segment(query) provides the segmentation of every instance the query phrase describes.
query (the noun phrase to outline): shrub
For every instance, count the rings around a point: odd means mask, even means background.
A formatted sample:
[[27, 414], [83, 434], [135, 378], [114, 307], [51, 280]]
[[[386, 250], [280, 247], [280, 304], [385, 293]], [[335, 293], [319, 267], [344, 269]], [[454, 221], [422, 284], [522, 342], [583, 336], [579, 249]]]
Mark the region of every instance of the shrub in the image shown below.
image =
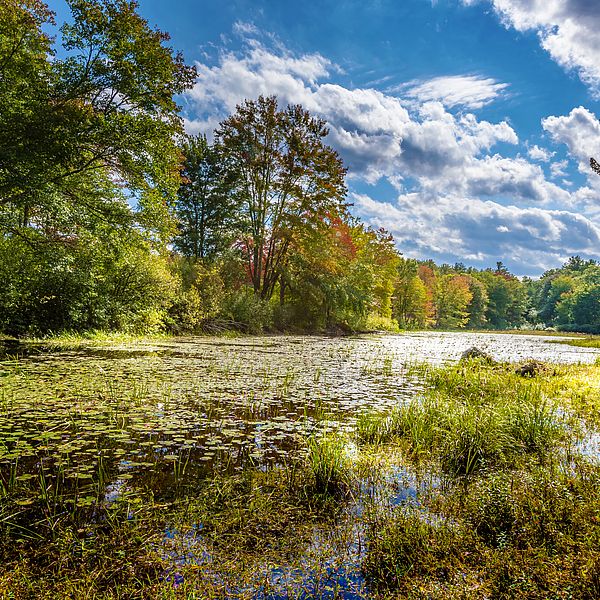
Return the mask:
[[229, 294], [225, 297], [222, 315], [233, 323], [238, 327], [249, 333], [259, 333], [273, 326], [273, 307], [271, 303], [255, 295], [253, 289], [245, 285], [238, 290]]

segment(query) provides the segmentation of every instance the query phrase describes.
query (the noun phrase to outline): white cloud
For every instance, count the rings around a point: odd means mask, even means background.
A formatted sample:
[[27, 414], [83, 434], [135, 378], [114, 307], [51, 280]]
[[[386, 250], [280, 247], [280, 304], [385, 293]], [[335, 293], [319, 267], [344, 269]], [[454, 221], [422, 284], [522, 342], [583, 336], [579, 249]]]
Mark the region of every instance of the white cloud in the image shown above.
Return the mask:
[[414, 98], [421, 102], [438, 101], [450, 108], [460, 106], [472, 109], [479, 109], [501, 96], [508, 87], [508, 84], [499, 82], [494, 79], [473, 75], [455, 75], [438, 77], [423, 81], [416, 81], [388, 90], [392, 92], [399, 92], [410, 98]]
[[547, 181], [541, 168], [521, 158], [512, 159], [495, 155], [490, 157], [486, 157], [465, 172], [470, 194], [476, 197], [486, 196], [491, 197], [502, 197], [513, 201], [526, 200], [546, 204], [557, 203], [562, 204], [569, 203], [570, 199], [569, 193], [553, 183]]
[[233, 32], [243, 37], [254, 35], [259, 35], [260, 33], [259, 29], [254, 24], [250, 22], [236, 21], [233, 26]]
[[254, 98], [261, 94], [276, 94], [283, 103], [300, 103], [311, 112], [326, 119], [330, 127], [330, 143], [338, 149], [349, 167], [351, 176], [363, 177], [373, 183], [382, 177], [394, 177], [401, 173], [416, 178], [435, 178], [448, 169], [462, 169], [499, 142], [518, 144], [517, 135], [507, 122], [493, 123], [477, 120], [473, 114], [453, 115], [439, 102], [426, 102], [413, 111], [400, 99], [374, 89], [349, 89], [336, 84], [318, 81], [335, 70], [336, 66], [318, 54], [295, 56], [286, 51], [275, 53], [253, 39], [243, 54], [222, 53], [216, 66], [198, 63], [198, 82], [188, 96], [200, 117], [187, 122], [188, 129], [195, 132], [214, 128], [215, 113], [223, 117], [235, 109], [235, 105], [245, 98]]
[[[600, 62], [597, 58], [600, 54], [600, 3], [596, 0], [489, 0], [505, 26], [514, 28], [519, 31], [536, 31], [541, 45], [559, 65], [568, 70], [575, 70], [581, 79], [590, 89], [594, 95], [600, 96]], [[475, 4], [476, 0], [463, 0], [463, 4]]]
[[550, 116], [542, 120], [542, 126], [550, 135], [554, 142], [566, 145], [571, 156], [580, 162], [580, 170], [585, 173], [592, 174], [589, 165], [589, 158], [593, 156], [600, 158], [600, 123], [595, 115], [585, 108], [581, 106], [573, 109], [567, 116]]
[[568, 165], [568, 160], [564, 160], [551, 163], [550, 168], [551, 174], [553, 178], [563, 177], [567, 176], [566, 169]]
[[[483, 260], [511, 257], [531, 273], [558, 263], [572, 252], [598, 256], [600, 212], [596, 184], [571, 192], [546, 179], [543, 168], [519, 155], [510, 158], [493, 152], [498, 142], [518, 146], [518, 135], [506, 121], [491, 123], [468, 113], [452, 114], [441, 101], [414, 102], [371, 88], [348, 88], [330, 81], [339, 68], [320, 54], [295, 55], [278, 44], [274, 49], [251, 38], [240, 53], [222, 52], [213, 65], [198, 63], [199, 80], [186, 98], [194, 118], [187, 118], [187, 130], [209, 132], [244, 99], [275, 93], [282, 104], [298, 103], [327, 121], [330, 129], [328, 142], [339, 151], [349, 170], [350, 182], [360, 180], [373, 184], [385, 178], [400, 194], [397, 204], [380, 203], [366, 196], [355, 196], [357, 208], [369, 222], [392, 230], [402, 251], [423, 257]], [[553, 141], [567, 144], [572, 153], [584, 143], [600, 143], [594, 116], [581, 107], [566, 117], [549, 117], [542, 122]], [[527, 151], [531, 159], [549, 161], [555, 153], [535, 146]], [[583, 209], [588, 217], [563, 210]], [[554, 171], [563, 170], [562, 162], [556, 161]]]
[[393, 233], [406, 255], [418, 257], [436, 255], [437, 260], [447, 260], [450, 256], [459, 257], [489, 265], [499, 259], [506, 260], [521, 271], [517, 274], [531, 275], [561, 264], [570, 255], [598, 256], [600, 245], [600, 228], [584, 216], [573, 212], [504, 206], [494, 202], [453, 196], [430, 198], [418, 193], [401, 195], [395, 203], [384, 203], [376, 201], [364, 194], [355, 194], [353, 199], [360, 213], [375, 225], [385, 227]]
[[528, 156], [533, 160], [544, 162], [548, 162], [556, 153], [540, 147], [535, 145], [528, 149]]

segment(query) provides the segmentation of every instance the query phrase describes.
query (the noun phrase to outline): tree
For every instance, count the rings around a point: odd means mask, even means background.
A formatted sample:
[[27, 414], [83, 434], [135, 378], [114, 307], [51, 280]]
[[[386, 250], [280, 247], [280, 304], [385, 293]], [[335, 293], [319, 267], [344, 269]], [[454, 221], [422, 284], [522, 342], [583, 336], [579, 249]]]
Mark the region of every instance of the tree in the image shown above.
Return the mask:
[[425, 286], [427, 299], [425, 307], [426, 321], [427, 325], [436, 323], [436, 313], [435, 296], [437, 285], [437, 277], [434, 268], [435, 266], [433, 262], [428, 260], [426, 264], [420, 264], [418, 268], [418, 273], [419, 277]]
[[485, 285], [474, 277], [469, 277], [469, 287], [472, 297], [468, 307], [468, 312], [469, 316], [468, 321], [468, 327], [473, 328], [484, 328], [487, 322], [486, 316], [489, 300]]
[[395, 284], [393, 306], [393, 313], [401, 328], [424, 328], [427, 324], [427, 308], [428, 298], [426, 286], [418, 275], [418, 265], [417, 261], [409, 259], [404, 259], [399, 262], [398, 269], [398, 275]]
[[319, 229], [304, 229], [298, 243], [294, 245], [285, 274], [286, 292], [296, 317], [302, 322], [312, 328], [339, 326], [349, 329], [362, 329], [366, 327], [382, 329], [395, 328], [392, 318], [392, 299], [399, 255], [394, 245], [392, 236], [384, 230], [376, 230], [367, 227], [349, 215], [335, 217], [326, 227]]
[[[60, 28], [65, 57], [50, 59], [53, 49], [50, 39], [43, 33], [43, 27], [52, 21], [52, 14], [43, 3], [36, 0], [1, 0], [0, 95], [0, 223], [5, 233], [34, 238], [43, 230], [46, 238], [61, 242], [97, 219], [132, 226], [135, 221], [162, 236], [169, 228], [168, 205], [174, 197], [179, 182], [178, 165], [180, 159], [174, 136], [183, 131], [174, 96], [192, 85], [195, 71], [165, 45], [168, 35], [152, 28], [136, 13], [137, 3], [124, 0], [68, 0], [73, 19]], [[133, 214], [128, 204], [138, 203], [139, 211]]]
[[264, 299], [271, 297], [285, 267], [290, 248], [298, 238], [301, 229], [325, 226], [324, 220], [327, 215], [334, 215], [343, 209], [345, 192], [345, 170], [337, 153], [323, 142], [328, 130], [324, 121], [313, 117], [299, 105], [279, 110], [276, 97], [260, 97], [257, 101], [247, 100], [238, 106], [235, 113], [220, 124], [216, 132], [215, 140], [238, 175], [238, 191], [242, 204], [242, 236], [240, 241], [255, 294]]
[[438, 278], [435, 298], [437, 311], [437, 319], [436, 326], [446, 328], [461, 328], [465, 326], [469, 319], [468, 307], [473, 297], [470, 287], [470, 276], [446, 274]]
[[238, 202], [234, 193], [235, 173], [226, 163], [226, 158], [213, 146], [209, 145], [205, 136], [199, 136], [186, 139], [181, 147], [184, 157], [182, 169], [182, 182], [178, 192], [176, 207], [178, 220], [179, 232], [174, 241], [175, 247], [185, 256], [200, 259], [212, 259], [230, 246], [234, 238], [234, 226]]
[[73, 19], [61, 27], [62, 52], [55, 53], [54, 41], [44, 31], [54, 25], [53, 14], [41, 0], [0, 0], [0, 279], [9, 283], [0, 292], [0, 323], [4, 330], [16, 333], [62, 329], [112, 328], [146, 330], [161, 326], [173, 284], [163, 253], [173, 225], [171, 209], [179, 183], [180, 154], [175, 140], [183, 131], [174, 96], [193, 84], [194, 71], [165, 44], [169, 36], [152, 28], [137, 13], [137, 3], [124, 0], [67, 0]]
[[498, 262], [496, 271], [488, 270], [478, 272], [477, 277], [485, 286], [488, 297], [488, 303], [486, 318], [491, 327], [497, 329], [503, 329], [520, 326], [523, 322], [527, 309], [527, 290], [524, 284], [507, 270], [502, 264]]
[[566, 295], [572, 293], [576, 285], [574, 279], [568, 275], [558, 275], [550, 280], [550, 284], [547, 288], [544, 301], [540, 308], [539, 314], [546, 324], [551, 325], [555, 323], [557, 316], [557, 308]]
[[582, 326], [588, 331], [597, 333], [600, 332], [600, 285], [585, 288], [575, 292], [573, 299], [572, 317], [575, 324]]
[[157, 254], [133, 232], [123, 232], [107, 225], [104, 232], [81, 233], [81, 238], [77, 244], [46, 244], [32, 247], [22, 238], [0, 238], [0, 280], [5, 283], [0, 289], [0, 330], [14, 335], [46, 333], [50, 331], [99, 329], [144, 332], [161, 329], [176, 283], [168, 270], [165, 258]]

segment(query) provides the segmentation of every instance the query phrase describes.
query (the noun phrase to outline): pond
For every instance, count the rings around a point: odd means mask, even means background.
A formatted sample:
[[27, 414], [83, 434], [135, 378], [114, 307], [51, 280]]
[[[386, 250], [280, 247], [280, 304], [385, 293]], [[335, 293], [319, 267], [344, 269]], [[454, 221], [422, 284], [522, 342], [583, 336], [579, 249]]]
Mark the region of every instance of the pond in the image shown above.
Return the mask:
[[[248, 463], [266, 466], [294, 456], [314, 427], [351, 429], [361, 411], [385, 411], [415, 394], [421, 388], [418, 380], [407, 374], [407, 367], [416, 362], [440, 362], [458, 359], [464, 350], [475, 345], [500, 360], [517, 361], [528, 358], [557, 363], [594, 362], [600, 350], [574, 347], [559, 343], [561, 338], [525, 335], [469, 333], [418, 333], [399, 335], [375, 335], [344, 338], [294, 336], [225, 338], [182, 338], [142, 344], [62, 349], [11, 347], [0, 364], [0, 412], [0, 468], [6, 469], [18, 459], [16, 477], [25, 479], [40, 460], [60, 471], [63, 477], [77, 481], [79, 490], [101, 462], [104, 470], [121, 474], [105, 488], [108, 501], [143, 480], [150, 470], [172, 473], [174, 462], [183, 458], [192, 470], [243, 468]], [[150, 481], [156, 494], [159, 483], [170, 494], [170, 476], [165, 475], [161, 481]]]
[[[293, 336], [266, 336], [231, 338], [181, 338], [113, 346], [78, 345], [60, 349], [38, 346], [8, 345], [0, 356], [0, 473], [3, 495], [25, 509], [35, 506], [51, 489], [65, 504], [92, 511], [151, 491], [154, 502], [168, 501], [186, 494], [190, 483], [209, 478], [215, 473], [236, 473], [248, 467], [264, 470], [302, 458], [309, 436], [331, 430], [352, 431], [361, 412], [384, 412], [416, 395], [423, 385], [408, 368], [418, 362], [440, 363], [458, 359], [463, 351], [474, 345], [502, 361], [519, 361], [527, 358], [556, 363], [593, 363], [600, 355], [600, 350], [567, 346], [557, 337], [484, 333], [426, 333], [394, 335], [368, 335], [344, 338]], [[195, 534], [176, 535], [168, 529], [165, 540], [192, 548], [197, 542]], [[339, 568], [343, 581], [353, 581], [353, 574], [345, 571], [354, 559]], [[294, 574], [275, 570], [268, 577], [284, 580]], [[197, 549], [189, 552], [195, 561], [206, 552]], [[413, 492], [396, 491], [396, 496], [404, 498]]]

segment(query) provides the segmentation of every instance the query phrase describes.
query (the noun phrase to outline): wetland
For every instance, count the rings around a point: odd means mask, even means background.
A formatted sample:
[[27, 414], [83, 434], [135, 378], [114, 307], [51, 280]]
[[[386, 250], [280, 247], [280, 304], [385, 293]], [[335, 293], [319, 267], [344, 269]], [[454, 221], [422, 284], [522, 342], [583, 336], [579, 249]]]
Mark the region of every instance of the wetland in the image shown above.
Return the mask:
[[[0, 530], [3, 567], [0, 576], [1, 598], [240, 598], [507, 597], [593, 597], [600, 592], [599, 532], [600, 506], [596, 491], [599, 477], [600, 348], [568, 345], [569, 338], [505, 334], [429, 332], [423, 333], [342, 337], [270, 336], [171, 338], [124, 343], [6, 344], [0, 356]], [[495, 360], [460, 360], [462, 353], [475, 345]], [[526, 378], [515, 373], [515, 365], [535, 360], [536, 371]]]

